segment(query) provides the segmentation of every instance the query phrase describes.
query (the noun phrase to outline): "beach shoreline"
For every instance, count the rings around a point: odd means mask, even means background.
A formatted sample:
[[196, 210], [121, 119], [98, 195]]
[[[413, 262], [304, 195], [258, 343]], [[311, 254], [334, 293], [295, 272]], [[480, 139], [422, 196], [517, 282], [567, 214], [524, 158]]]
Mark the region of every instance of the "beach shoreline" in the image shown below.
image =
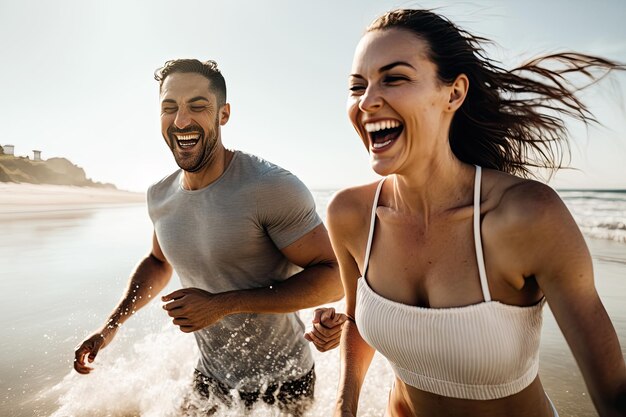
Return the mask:
[[145, 204], [146, 198], [145, 193], [140, 193], [107, 188], [84, 187], [57, 185], [18, 183], [0, 183], [0, 218], [5, 218], [23, 215], [35, 215], [39, 213], [44, 214], [74, 210], [101, 208], [117, 205]]

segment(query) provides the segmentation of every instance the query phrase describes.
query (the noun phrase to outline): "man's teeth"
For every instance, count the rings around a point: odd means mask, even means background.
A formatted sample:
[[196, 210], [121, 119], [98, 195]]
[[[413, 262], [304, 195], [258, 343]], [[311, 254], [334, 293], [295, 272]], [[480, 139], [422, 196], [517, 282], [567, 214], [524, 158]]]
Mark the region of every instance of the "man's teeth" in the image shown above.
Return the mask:
[[197, 143], [201, 135], [198, 133], [192, 133], [190, 134], [177, 134], [175, 135], [179, 146], [183, 148], [192, 147]]
[[177, 139], [180, 140], [194, 140], [199, 138], [201, 136], [198, 134], [189, 134], [185, 135], [176, 135]]
[[397, 128], [401, 125], [399, 121], [393, 120], [383, 120], [385, 121], [381, 121], [372, 123], [365, 123], [364, 127], [366, 131], [370, 133], [379, 131], [385, 129]]
[[372, 146], [373, 148], [378, 149], [383, 147], [391, 143], [393, 141], [391, 140], [387, 140], [387, 141], [380, 143], [373, 143]]

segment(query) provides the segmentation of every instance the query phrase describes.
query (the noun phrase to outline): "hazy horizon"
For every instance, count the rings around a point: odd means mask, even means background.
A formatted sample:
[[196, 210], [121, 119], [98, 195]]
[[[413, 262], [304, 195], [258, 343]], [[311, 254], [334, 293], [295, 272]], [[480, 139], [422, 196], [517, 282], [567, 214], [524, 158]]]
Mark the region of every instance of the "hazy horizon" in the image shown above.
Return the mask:
[[[120, 189], [142, 191], [177, 168], [160, 134], [159, 121], [158, 86], [152, 73], [168, 59], [186, 57], [216, 60], [225, 76], [232, 110], [231, 120], [222, 130], [224, 145], [261, 156], [292, 171], [313, 189], [334, 189], [375, 180], [377, 176], [370, 170], [367, 153], [346, 117], [347, 80], [355, 47], [367, 23], [384, 11], [399, 7], [434, 8], [465, 29], [498, 43], [487, 52], [510, 68], [540, 53], [572, 50], [599, 55], [626, 63], [626, 27], [621, 23], [626, 13], [626, 2], [615, 0], [596, 4], [580, 1], [523, 2], [486, 0], [467, 2], [348, 0], [339, 3], [323, 0], [313, 4], [275, 0], [258, 2], [189, 0], [175, 5], [166, 1], [106, 2], [71, 0], [49, 2], [0, 0], [0, 32], [4, 65], [0, 67], [4, 129], [0, 137], [0, 145], [14, 144], [16, 155], [32, 155], [31, 150], [42, 150], [42, 158], [64, 157], [83, 168], [94, 181], [114, 184]], [[582, 95], [603, 126], [570, 125], [573, 142], [571, 165], [580, 171], [564, 170], [549, 184], [558, 189], [626, 189], [626, 74], [616, 74]]]

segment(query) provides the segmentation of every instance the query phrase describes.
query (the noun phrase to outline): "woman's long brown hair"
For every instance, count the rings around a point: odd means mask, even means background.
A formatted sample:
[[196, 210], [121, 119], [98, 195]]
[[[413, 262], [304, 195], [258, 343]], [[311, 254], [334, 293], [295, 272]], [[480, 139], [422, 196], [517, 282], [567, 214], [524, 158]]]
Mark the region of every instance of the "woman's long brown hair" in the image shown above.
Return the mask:
[[[469, 78], [469, 89], [465, 101], [453, 118], [449, 138], [450, 146], [456, 157], [465, 162], [525, 177], [532, 175], [531, 167], [546, 168], [551, 173], [562, 167], [566, 155], [570, 152], [567, 129], [563, 117], [570, 117], [588, 124], [597, 122], [593, 115], [577, 95], [579, 91], [595, 83], [613, 70], [625, 70], [626, 66], [603, 58], [573, 52], [553, 54], [539, 57], [515, 69], [505, 70], [486, 55], [482, 45], [491, 41], [485, 38], [473, 35], [432, 11], [404, 9], [391, 11], [378, 18], [367, 28], [367, 32], [396, 28], [410, 31], [428, 44], [430, 59], [436, 64], [440, 81], [449, 85], [462, 73]], [[575, 84], [582, 80], [582, 85]]]

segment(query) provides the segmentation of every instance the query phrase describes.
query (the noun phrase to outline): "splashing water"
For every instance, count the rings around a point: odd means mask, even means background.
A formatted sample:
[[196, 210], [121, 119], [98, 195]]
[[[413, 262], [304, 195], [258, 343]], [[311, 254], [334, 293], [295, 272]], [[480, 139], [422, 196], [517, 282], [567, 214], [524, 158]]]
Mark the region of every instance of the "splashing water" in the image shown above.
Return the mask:
[[[213, 407], [196, 399], [191, 401], [191, 407], [185, 407], [187, 411], [183, 413], [183, 404], [189, 404], [189, 395], [193, 390], [192, 383], [194, 368], [198, 355], [197, 345], [192, 335], [182, 333], [169, 323], [165, 323], [160, 331], [148, 334], [133, 344], [125, 346], [123, 342], [116, 340], [99, 354], [93, 365], [96, 369], [88, 376], [80, 375], [72, 371], [59, 383], [42, 395], [57, 399], [58, 407], [50, 417], [84, 416], [103, 417], [128, 417], [132, 416], [153, 417], [187, 416], [194, 417], [207, 414], [201, 411]], [[339, 350], [323, 353], [314, 350], [317, 380], [315, 390], [315, 400], [304, 416], [316, 416], [331, 415], [334, 407], [339, 371]], [[376, 355], [369, 372], [361, 395], [360, 416], [379, 416], [385, 408], [392, 379], [392, 371], [381, 357]], [[271, 407], [259, 401], [248, 413], [236, 399], [233, 407], [229, 409], [219, 404], [215, 416], [224, 417], [247, 415], [268, 417], [282, 415], [276, 407]], [[312, 309], [302, 313], [303, 322], [309, 323], [312, 316]], [[339, 310], [344, 306], [336, 306]]]
[[51, 389], [50, 394], [58, 396], [60, 408], [51, 415], [55, 417], [76, 416], [126, 416], [130, 415], [155, 416], [163, 416], [176, 415], [185, 392], [189, 391], [191, 376], [197, 355], [197, 350], [193, 337], [186, 337], [168, 325], [161, 333], [149, 334], [132, 346], [132, 350], [119, 353], [113, 348], [115, 341], [111, 345], [111, 351], [103, 350], [98, 356], [94, 371], [87, 377], [71, 371], [61, 382]]

